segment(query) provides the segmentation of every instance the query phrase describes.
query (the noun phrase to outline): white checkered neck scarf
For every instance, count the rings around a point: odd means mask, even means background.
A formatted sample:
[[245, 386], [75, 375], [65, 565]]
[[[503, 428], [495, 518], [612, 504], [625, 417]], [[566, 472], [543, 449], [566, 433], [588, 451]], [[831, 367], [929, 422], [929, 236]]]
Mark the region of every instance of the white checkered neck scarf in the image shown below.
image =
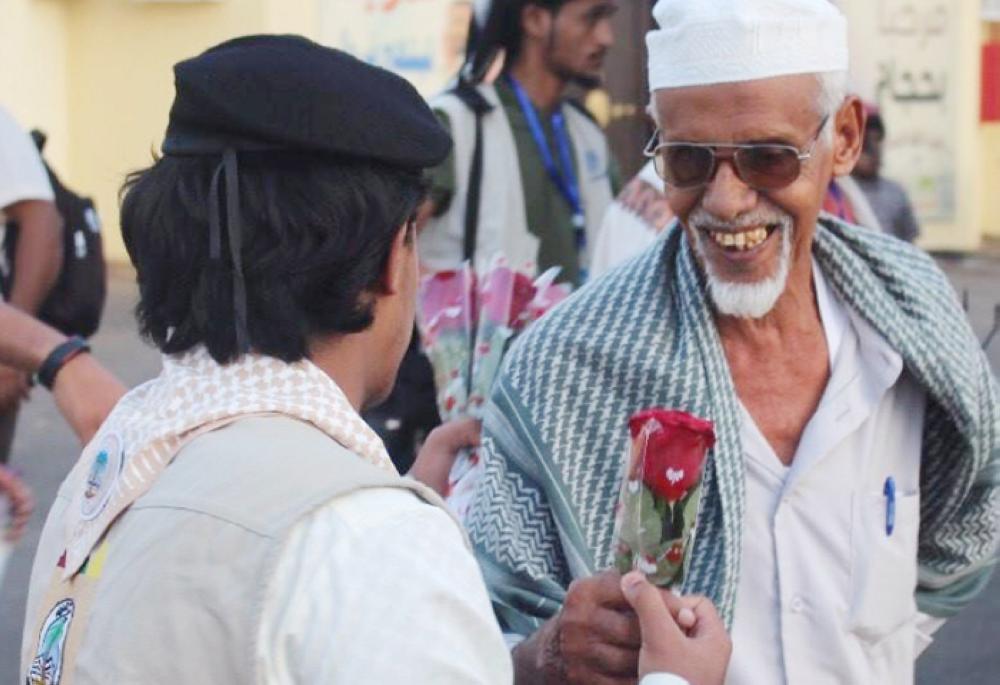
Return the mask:
[[[69, 577], [77, 571], [115, 519], [150, 488], [183, 447], [194, 438], [250, 416], [280, 415], [309, 423], [364, 460], [390, 472], [396, 472], [381, 440], [364, 422], [335, 382], [308, 359], [290, 364], [271, 357], [249, 354], [228, 365], [217, 364], [204, 348], [177, 356], [165, 356], [161, 375], [129, 392], [117, 405], [92, 441], [86, 446], [70, 477], [74, 484], [65, 522], [67, 542], [65, 576]], [[84, 516], [84, 504], [87, 476], [100, 450], [110, 437], [120, 445], [123, 454], [120, 473], [98, 513]]]

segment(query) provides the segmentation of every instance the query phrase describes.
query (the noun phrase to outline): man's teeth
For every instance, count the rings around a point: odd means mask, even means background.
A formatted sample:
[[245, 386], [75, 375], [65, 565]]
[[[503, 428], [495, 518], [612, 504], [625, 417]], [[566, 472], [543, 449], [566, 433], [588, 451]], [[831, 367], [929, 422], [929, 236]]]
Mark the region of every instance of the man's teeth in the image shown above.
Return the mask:
[[752, 249], [763, 243], [768, 238], [768, 232], [766, 228], [762, 227], [752, 230], [739, 232], [723, 231], [710, 231], [711, 238], [720, 246], [724, 248], [732, 248], [739, 251], [743, 251]]

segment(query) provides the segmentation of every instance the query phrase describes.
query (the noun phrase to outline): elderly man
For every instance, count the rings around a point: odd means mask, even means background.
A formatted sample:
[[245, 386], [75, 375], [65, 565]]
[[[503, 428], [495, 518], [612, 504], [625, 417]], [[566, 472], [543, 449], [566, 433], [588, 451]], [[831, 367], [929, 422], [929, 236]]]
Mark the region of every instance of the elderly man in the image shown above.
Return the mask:
[[484, 428], [485, 474], [468, 524], [499, 616], [507, 633], [528, 637], [513, 650], [518, 681], [628, 682], [635, 677], [635, 631], [611, 573], [614, 511], [630, 413], [652, 406], [679, 408], [714, 421], [718, 440], [706, 467], [696, 535], [688, 550], [682, 592], [702, 592], [716, 601], [731, 628], [735, 648], [728, 679], [731, 683], [896, 683], [912, 680], [914, 658], [936, 626], [966, 605], [987, 582], [996, 548], [1000, 419], [997, 385], [947, 281], [930, 259], [896, 239], [819, 215], [830, 177], [849, 173], [860, 153], [864, 114], [859, 100], [844, 96], [848, 57], [845, 19], [827, 0], [661, 0], [654, 11], [662, 29], [649, 35], [650, 80], [659, 130], [650, 147], [678, 221], [654, 247], [581, 291], [520, 340], [498, 384]]

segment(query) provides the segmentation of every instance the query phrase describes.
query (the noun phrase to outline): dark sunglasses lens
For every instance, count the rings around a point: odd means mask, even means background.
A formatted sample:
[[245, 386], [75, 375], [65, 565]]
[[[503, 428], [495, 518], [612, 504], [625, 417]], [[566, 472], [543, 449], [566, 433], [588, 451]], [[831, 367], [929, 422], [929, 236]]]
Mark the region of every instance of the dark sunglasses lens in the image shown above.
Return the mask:
[[692, 145], [670, 145], [661, 150], [660, 160], [661, 166], [660, 175], [669, 184], [678, 188], [686, 188], [701, 185], [708, 181], [711, 174], [714, 157], [711, 149]]
[[800, 171], [800, 161], [796, 152], [792, 149], [775, 146], [760, 145], [737, 150], [735, 157], [736, 165], [742, 179], [750, 186], [760, 189], [776, 189], [786, 187], [798, 178]]

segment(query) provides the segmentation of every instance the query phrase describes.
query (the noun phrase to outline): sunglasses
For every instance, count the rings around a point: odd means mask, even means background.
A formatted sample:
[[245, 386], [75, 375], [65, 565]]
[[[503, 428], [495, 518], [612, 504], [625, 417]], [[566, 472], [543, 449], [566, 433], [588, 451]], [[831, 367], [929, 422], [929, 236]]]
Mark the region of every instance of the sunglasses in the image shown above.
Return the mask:
[[757, 144], [709, 144], [682, 142], [659, 142], [660, 131], [655, 132], [643, 151], [644, 156], [653, 159], [656, 172], [668, 185], [681, 190], [698, 188], [707, 185], [714, 178], [720, 161], [731, 160], [737, 177], [752, 189], [765, 191], [781, 189], [788, 186], [799, 177], [803, 163], [811, 158], [815, 146], [830, 117], [828, 115], [822, 121], [806, 148], [800, 149], [790, 145], [765, 143]]

